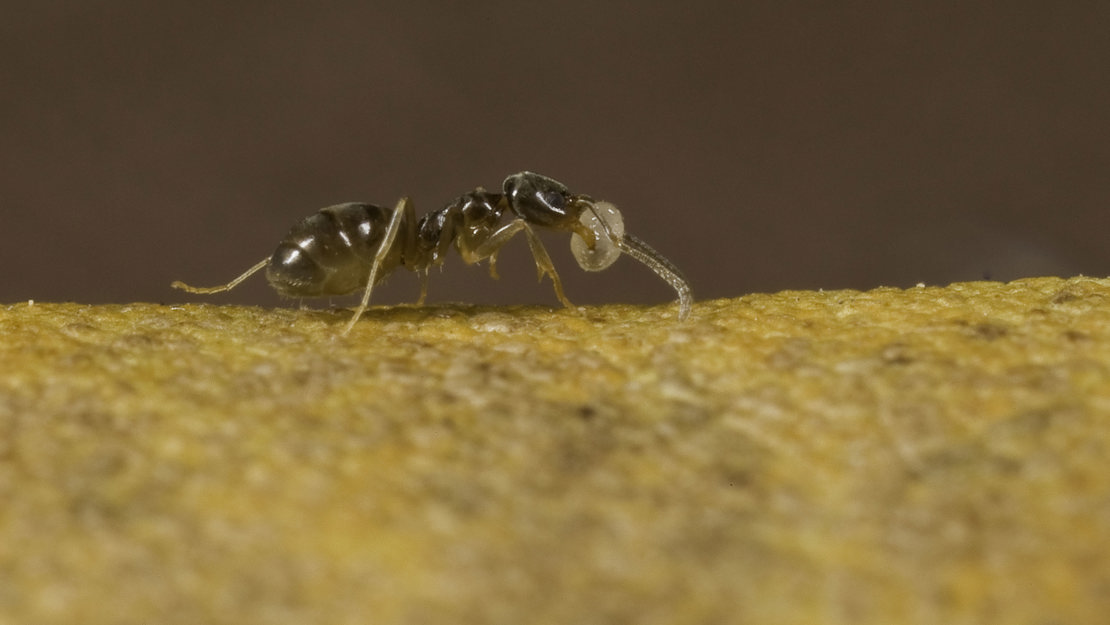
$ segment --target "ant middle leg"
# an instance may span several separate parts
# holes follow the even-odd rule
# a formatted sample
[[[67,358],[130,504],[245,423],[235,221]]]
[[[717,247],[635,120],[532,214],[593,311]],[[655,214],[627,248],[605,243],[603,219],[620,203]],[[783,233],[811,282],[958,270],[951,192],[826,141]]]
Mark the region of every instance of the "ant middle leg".
[[[429,276],[428,277],[429,270],[427,266],[416,270],[420,280],[420,294],[415,306],[423,306],[426,300]]]

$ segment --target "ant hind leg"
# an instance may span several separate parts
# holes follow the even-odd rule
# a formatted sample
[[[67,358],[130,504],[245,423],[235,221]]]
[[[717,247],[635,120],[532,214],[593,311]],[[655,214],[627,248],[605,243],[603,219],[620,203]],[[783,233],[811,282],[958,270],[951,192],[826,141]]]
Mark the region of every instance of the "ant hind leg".
[[[268,257],[253,266],[245,272],[228,283],[223,285],[212,287],[195,287],[188,285],[181,281],[175,281],[171,283],[171,287],[192,293],[203,294],[210,294],[228,291],[268,265],[270,258]]]
[[[373,260],[361,302],[343,331],[342,335],[348,334],[368,306],[373,286],[378,279],[378,274],[383,262],[389,253],[400,230],[406,211],[412,212],[413,210],[410,199],[404,196],[398,202],[394,209],[393,213],[384,233],[381,242]]]

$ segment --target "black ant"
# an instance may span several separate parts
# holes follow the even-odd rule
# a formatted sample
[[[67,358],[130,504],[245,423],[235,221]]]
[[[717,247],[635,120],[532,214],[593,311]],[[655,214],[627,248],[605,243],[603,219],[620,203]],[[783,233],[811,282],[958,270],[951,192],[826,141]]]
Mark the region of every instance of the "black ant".
[[[425,301],[429,268],[442,264],[452,243],[468,265],[489,258],[491,276],[497,278],[496,255],[510,239],[523,230],[537,266],[539,280],[550,275],[558,300],[572,308],[550,258],[533,227],[572,232],[571,249],[582,269],[597,272],[610,266],[623,252],[647,266],[675,289],[678,295],[680,321],[688,317],[693,302],[691,289],[679,269],[643,241],[624,232],[622,216],[613,204],[570,193],[566,186],[550,178],[526,171],[505,178],[502,193],[489,192],[480,187],[455,199],[452,203],[417,220],[412,200],[403,196],[392,210],[366,203],[346,203],[327,207],[297,223],[281,241],[274,253],[225,285],[206,288],[193,287],[176,280],[171,286],[193,293],[210,294],[229,290],[265,267],[270,285],[284,297],[317,297],[348,294],[363,289],[362,300],[342,333],[347,334],[368,306],[373,286],[399,266],[417,272],[422,280],[418,306]],[[502,226],[502,217],[508,209],[515,218]]]

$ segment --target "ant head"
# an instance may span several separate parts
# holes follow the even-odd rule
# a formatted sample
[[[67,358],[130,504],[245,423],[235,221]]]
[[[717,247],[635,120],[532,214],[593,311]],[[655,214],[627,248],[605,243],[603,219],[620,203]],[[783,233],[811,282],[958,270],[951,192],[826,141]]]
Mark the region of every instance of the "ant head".
[[[503,189],[512,210],[517,216],[534,225],[564,229],[573,228],[585,206],[583,196],[572,195],[565,185],[550,178],[531,172],[523,172],[509,176],[503,183]]]

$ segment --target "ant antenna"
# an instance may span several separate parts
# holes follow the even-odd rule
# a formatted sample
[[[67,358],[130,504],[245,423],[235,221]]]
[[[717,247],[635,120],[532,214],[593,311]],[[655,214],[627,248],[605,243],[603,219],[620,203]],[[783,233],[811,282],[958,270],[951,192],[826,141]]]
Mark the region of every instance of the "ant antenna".
[[[653,270],[660,277],[674,288],[679,298],[679,312],[678,317],[680,321],[687,319],[691,311],[693,299],[691,287],[686,279],[677,267],[642,240],[630,234],[626,233],[617,243],[622,251]]]
[[[648,267],[675,289],[679,298],[679,320],[685,320],[690,315],[693,299],[691,287],[681,271],[671,262],[642,240],[625,231],[621,213],[613,204],[604,201],[594,202],[586,199],[585,205],[588,210],[584,211],[580,220],[595,236],[595,246],[591,250],[578,234],[572,237],[572,250],[581,267],[588,271],[600,271],[613,263],[622,252]]]

